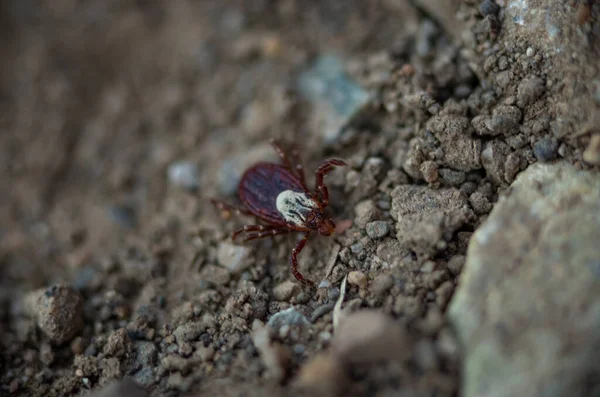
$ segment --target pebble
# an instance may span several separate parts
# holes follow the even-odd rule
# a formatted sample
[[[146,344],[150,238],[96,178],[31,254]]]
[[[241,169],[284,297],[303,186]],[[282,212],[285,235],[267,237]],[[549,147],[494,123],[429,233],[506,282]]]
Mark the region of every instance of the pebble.
[[[61,284],[57,284],[45,289],[37,290],[27,295],[25,299],[29,312],[35,316],[39,327],[50,340],[57,344],[62,344],[71,340],[82,330],[84,324],[83,311],[83,300],[80,294],[74,290],[69,286]]]
[[[422,175],[424,180],[428,183],[432,183],[438,180],[438,166],[435,162],[431,161],[424,161],[420,166],[420,171]]]
[[[197,346],[196,349],[195,355],[199,357],[203,362],[207,362],[212,360],[215,354],[215,349],[211,346],[206,347],[202,346]]]
[[[444,183],[450,186],[459,186],[465,181],[466,177],[465,173],[461,171],[456,171],[451,169],[445,168],[439,168],[438,173]]]
[[[253,248],[245,245],[239,245],[223,242],[219,244],[217,255],[217,259],[220,265],[226,268],[233,274],[239,274],[254,264]]]
[[[451,273],[456,276],[460,274],[464,265],[466,258],[464,255],[455,255],[448,261],[447,266]]]
[[[557,140],[554,138],[546,137],[541,140],[536,142],[533,146],[533,151],[534,155],[538,161],[543,162],[549,162],[555,159],[558,155],[558,149],[559,145]]]
[[[479,4],[479,9],[480,13],[484,16],[491,15],[497,15],[500,7],[493,1],[491,0],[484,0]]]
[[[305,315],[293,307],[287,309],[279,312],[275,314],[269,319],[268,324],[272,329],[278,329],[284,325],[309,326],[310,324],[309,320],[307,319]]]
[[[471,194],[469,198],[469,202],[476,214],[481,215],[485,214],[491,211],[493,205],[489,202],[488,198],[478,191]]]
[[[365,289],[366,288],[368,284],[368,280],[366,276],[363,272],[359,271],[351,271],[348,275],[348,279],[347,279],[349,284],[357,286],[361,289]]]
[[[403,325],[377,310],[367,309],[351,313],[341,319],[332,342],[332,351],[341,362],[348,364],[365,364],[388,360],[405,361],[411,354],[411,342],[407,331]]]
[[[545,83],[540,77],[536,76],[530,76],[523,79],[519,84],[517,90],[517,105],[522,108],[527,105],[536,100],[545,92]]]
[[[495,140],[487,143],[484,150],[481,153],[481,162],[489,177],[498,185],[506,185],[507,183],[505,179],[505,172],[504,172],[506,160],[511,152],[510,148],[503,141]]]
[[[387,292],[394,284],[394,280],[392,276],[386,273],[384,274],[380,274],[375,277],[371,283],[370,290],[376,295],[381,295]]]
[[[354,211],[356,216],[354,222],[357,226],[361,228],[365,228],[367,223],[373,221],[377,216],[379,211],[374,201],[372,200],[366,200],[361,202],[356,205]]]
[[[342,365],[333,354],[326,353],[322,353],[315,356],[300,369],[296,379],[296,384],[301,387],[313,389],[320,395],[329,396],[335,396],[339,394],[346,383],[346,377]]]
[[[288,301],[291,297],[299,292],[300,288],[298,284],[289,280],[287,280],[274,287],[273,292],[273,296],[276,300],[281,301]]]
[[[384,221],[374,221],[366,224],[366,232],[369,237],[373,239],[376,239],[384,237],[389,234],[390,228],[388,223]]]
[[[600,165],[600,134],[591,137],[590,141],[588,145],[583,154],[583,160],[590,164],[596,165]]]
[[[167,172],[168,179],[170,183],[176,186],[181,187],[189,191],[194,192],[199,188],[199,181],[200,177],[197,165],[189,161],[178,161],[169,165]]]
[[[103,353],[107,356],[121,357],[127,353],[130,350],[131,342],[127,334],[127,332],[123,327],[114,331],[109,335],[108,340],[104,347]]]

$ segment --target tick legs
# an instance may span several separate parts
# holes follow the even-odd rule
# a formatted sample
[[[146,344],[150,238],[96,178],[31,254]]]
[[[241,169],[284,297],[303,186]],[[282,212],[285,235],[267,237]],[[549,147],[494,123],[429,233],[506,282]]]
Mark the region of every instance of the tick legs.
[[[307,241],[309,236],[309,232],[304,233],[304,237],[297,243],[296,247],[292,250],[291,259],[291,271],[295,278],[303,284],[309,286],[314,286],[314,283],[310,280],[305,278],[297,269],[298,265],[298,261],[297,256],[304,247]]]
[[[344,166],[348,164],[342,160],[334,159],[323,162],[316,172],[316,185],[315,189],[317,193],[317,196],[321,202],[323,206],[327,206],[329,202],[328,190],[326,186],[323,181],[325,176],[337,166]]]
[[[291,158],[285,153],[278,141],[271,139],[270,143],[278,154],[282,160],[284,166],[289,169],[298,176],[302,184],[306,186],[305,179],[304,169],[300,159],[298,149],[294,146],[291,151]]]
[[[237,236],[243,233],[247,234],[246,235],[243,241],[248,241],[260,238],[269,237],[282,234],[289,233],[291,230],[287,228],[283,228],[279,226],[261,225],[249,225],[241,228],[233,232],[232,236],[232,240],[235,240]]]

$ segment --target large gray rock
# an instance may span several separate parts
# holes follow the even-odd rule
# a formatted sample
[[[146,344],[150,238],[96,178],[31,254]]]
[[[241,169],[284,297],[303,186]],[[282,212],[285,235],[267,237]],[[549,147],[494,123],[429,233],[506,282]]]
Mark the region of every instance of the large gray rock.
[[[464,396],[582,396],[600,388],[600,180],[597,174],[581,172],[566,164],[552,165],[535,164],[521,174],[513,184],[510,193],[498,202],[487,220],[473,235],[458,290],[449,308],[449,317],[464,348],[463,388]]]

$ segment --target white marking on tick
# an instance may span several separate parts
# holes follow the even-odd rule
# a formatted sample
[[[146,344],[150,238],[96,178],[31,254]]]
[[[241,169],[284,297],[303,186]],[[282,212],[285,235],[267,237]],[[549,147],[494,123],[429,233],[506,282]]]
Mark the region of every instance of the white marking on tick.
[[[314,209],[318,209],[319,208],[318,204],[304,193],[287,190],[282,192],[277,196],[276,203],[277,210],[278,210],[286,221],[297,226],[305,226],[306,218],[307,213]]]

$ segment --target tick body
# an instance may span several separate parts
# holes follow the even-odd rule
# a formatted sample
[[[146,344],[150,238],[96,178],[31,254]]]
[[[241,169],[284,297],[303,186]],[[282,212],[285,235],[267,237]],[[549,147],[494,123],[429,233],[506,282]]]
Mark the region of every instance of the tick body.
[[[297,150],[292,150],[291,157],[287,155],[278,143],[272,140],[271,144],[282,159],[282,164],[260,162],[246,170],[241,179],[238,188],[238,193],[242,206],[237,207],[213,200],[214,205],[226,214],[234,213],[254,216],[263,221],[265,225],[249,225],[235,231],[231,236],[234,240],[242,234],[245,241],[295,232],[303,233],[303,237],[292,251],[290,258],[291,270],[296,279],[306,285],[314,285],[312,281],[305,278],[298,270],[298,255],[305,245],[311,232],[315,231],[328,237],[335,231],[335,223],[324,212],[329,203],[328,190],[323,180],[326,175],[337,166],[347,165],[343,160],[333,159],[324,161],[316,172],[316,185],[313,193],[306,186],[304,171]]]

